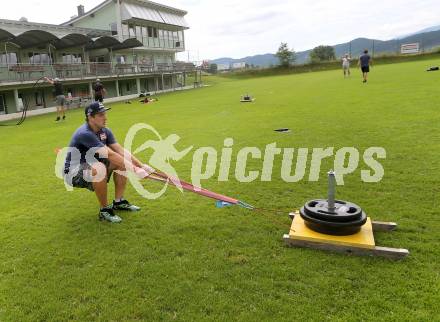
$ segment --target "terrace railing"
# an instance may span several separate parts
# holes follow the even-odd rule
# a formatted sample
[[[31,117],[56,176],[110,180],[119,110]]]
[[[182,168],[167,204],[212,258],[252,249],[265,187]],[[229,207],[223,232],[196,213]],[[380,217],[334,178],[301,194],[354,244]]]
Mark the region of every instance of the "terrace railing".
[[[142,76],[143,75],[167,73],[186,72],[196,71],[196,67],[191,63],[187,63],[179,62],[171,64],[160,63],[152,64],[124,64],[105,62],[103,63],[90,63],[68,64],[64,63],[44,64],[24,64],[0,65],[0,84],[4,83],[17,82],[33,81],[45,76],[52,78],[57,77],[61,79],[83,79],[93,77],[97,77],[101,78],[117,76],[132,75]]]

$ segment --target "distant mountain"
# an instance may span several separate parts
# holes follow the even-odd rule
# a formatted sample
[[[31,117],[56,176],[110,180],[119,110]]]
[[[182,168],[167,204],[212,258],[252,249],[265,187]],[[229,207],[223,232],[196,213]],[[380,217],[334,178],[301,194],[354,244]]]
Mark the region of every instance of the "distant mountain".
[[[407,36],[403,38],[384,41],[375,39],[362,38],[358,38],[346,43],[334,45],[336,56],[340,57],[347,53],[351,52],[353,57],[357,57],[364,49],[368,49],[376,54],[396,53],[400,52],[400,44],[419,42],[421,46],[422,50],[429,50],[440,45],[440,26],[427,28],[426,31]],[[271,65],[277,65],[279,62],[277,57],[273,54],[269,54],[250,56],[238,59],[228,58],[222,58],[211,60],[210,63],[219,64],[230,64],[240,62],[244,62],[248,64],[263,67],[267,67]],[[296,64],[303,64],[308,61],[311,50],[306,50],[308,51],[297,52]]]
[[[398,37],[396,38],[399,39],[404,38],[418,34],[425,33],[433,31],[437,31],[440,30],[440,25],[436,26],[435,26],[423,29],[413,33]]]

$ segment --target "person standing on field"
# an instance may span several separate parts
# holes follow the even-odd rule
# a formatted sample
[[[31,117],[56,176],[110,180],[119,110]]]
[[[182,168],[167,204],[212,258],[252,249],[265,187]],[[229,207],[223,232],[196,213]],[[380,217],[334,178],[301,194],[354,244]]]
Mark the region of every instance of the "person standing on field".
[[[350,76],[350,65],[351,57],[347,54],[346,53],[342,59],[342,65],[344,76],[344,78],[348,76]]]
[[[364,52],[364,54],[360,56],[358,63],[358,66],[360,66],[362,71],[363,79],[363,83],[365,83],[367,82],[368,74],[370,71],[370,65],[372,64],[372,60],[369,54],[367,49],[365,49]]]
[[[95,94],[94,100],[97,102],[103,103],[104,95],[106,94],[106,90],[100,80],[101,79],[97,79],[93,87]]]
[[[61,117],[64,121],[66,117],[65,112],[65,98],[63,85],[59,78],[52,79],[47,77],[44,77],[45,80],[54,86],[54,94],[56,98],[57,104],[57,115],[56,122],[60,121]]]

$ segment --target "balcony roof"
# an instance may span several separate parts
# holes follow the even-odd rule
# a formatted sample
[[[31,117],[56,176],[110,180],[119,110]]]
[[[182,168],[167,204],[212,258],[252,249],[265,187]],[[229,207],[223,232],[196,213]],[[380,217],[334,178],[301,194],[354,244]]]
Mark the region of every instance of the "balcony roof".
[[[166,12],[177,15],[182,17],[187,14],[187,11],[164,5],[152,1],[144,0],[130,0],[133,4],[135,3],[144,8],[150,8],[164,12]],[[83,15],[74,17],[74,18],[61,24],[61,26],[67,26],[79,21],[86,17],[87,17],[99,11],[99,10],[112,3],[115,0],[105,0],[90,10],[84,13]],[[129,2],[122,2],[122,6]],[[186,23],[185,25],[181,27],[187,27]]]
[[[130,38],[125,40],[119,45],[117,45],[112,48],[114,50],[127,49],[132,48],[141,47],[144,45],[138,39],[134,38]]]
[[[156,23],[180,27],[184,29],[189,29],[188,23],[184,20],[184,14],[179,14],[170,10],[161,10],[157,7],[154,6],[150,7],[145,6],[138,2],[134,3],[127,2],[123,2],[121,6],[121,17],[123,21],[132,20],[140,20],[156,22]]]
[[[43,46],[50,44],[59,49],[84,46],[88,49],[96,49],[105,48],[122,49],[129,48],[140,47],[143,45],[136,39],[128,39],[122,42],[111,36],[111,32],[90,29],[80,28],[62,27],[54,25],[41,24],[6,20],[0,20],[0,41],[12,43],[22,49],[34,47]]]
[[[2,19],[0,19],[0,29],[6,30],[13,34],[19,34],[29,30],[42,30],[47,31],[56,35],[59,37],[70,33],[74,33],[83,34],[92,37],[98,37],[107,35],[111,35],[111,31],[95,29],[78,27],[62,26],[57,25],[40,23],[21,21]]]
[[[85,48],[89,50],[107,48],[115,50],[133,48],[138,47],[142,47],[143,45],[140,41],[135,38],[131,38],[127,39],[122,42],[119,42],[116,38],[108,36],[98,38],[94,39],[92,43],[88,43],[90,44]]]
[[[54,45],[57,49],[67,48],[71,47],[82,46],[89,44],[91,42],[91,38],[82,34],[71,33],[73,34],[68,34],[55,42]]]

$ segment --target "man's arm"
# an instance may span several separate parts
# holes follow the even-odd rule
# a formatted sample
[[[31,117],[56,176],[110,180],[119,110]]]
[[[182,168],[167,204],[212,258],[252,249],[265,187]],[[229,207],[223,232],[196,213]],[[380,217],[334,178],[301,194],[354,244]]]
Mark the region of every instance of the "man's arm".
[[[118,153],[117,153],[110,148],[106,146],[100,148],[96,151],[101,157],[105,157],[109,160],[111,164],[115,165],[120,171],[131,171],[141,178],[147,177],[154,171],[149,171],[143,167],[139,167],[134,164],[130,162],[130,163],[126,164],[125,159]]]
[[[48,82],[53,85],[54,83],[55,82],[51,79],[47,77],[44,77],[44,80]]]
[[[130,163],[136,167],[142,168],[144,165],[142,162],[132,155],[129,151],[125,149],[118,143],[113,143],[115,144],[110,144],[109,147],[111,151],[119,155],[122,159],[127,158],[130,162]]]
[[[131,164],[127,167],[122,156],[110,148],[106,146],[104,146],[95,151],[100,155],[100,157],[106,158],[113,164],[120,169],[124,171],[129,170],[133,171],[134,169],[133,165]]]

